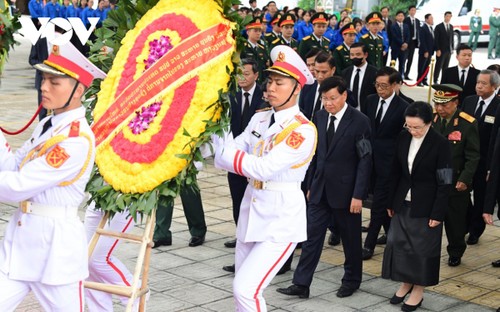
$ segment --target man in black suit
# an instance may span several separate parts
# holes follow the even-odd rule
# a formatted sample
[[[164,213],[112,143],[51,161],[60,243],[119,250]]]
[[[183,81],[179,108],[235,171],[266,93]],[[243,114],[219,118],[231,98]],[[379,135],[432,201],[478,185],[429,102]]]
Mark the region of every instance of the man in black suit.
[[[404,22],[408,27],[410,31],[410,38],[408,46],[408,51],[406,69],[404,74],[404,78],[409,79],[409,75],[413,59],[415,49],[418,47],[419,42],[420,20],[415,17],[416,11],[416,7],[412,4],[408,9],[409,15],[405,18]]]
[[[302,298],[309,298],[309,287],[312,281],[313,275],[321,256],[326,229],[332,216],[336,219],[342,240],[345,257],[342,285],[337,292],[337,297],[347,297],[359,288],[362,276],[361,241],[361,220],[362,200],[367,197],[371,166],[370,124],[367,117],[346,103],[347,97],[347,85],[342,78],[336,76],[327,79],[322,83],[320,89],[325,109],[318,112],[313,119],[318,131],[318,142],[316,153],[310,166],[309,203],[307,214],[307,241],[302,244],[302,253],[293,278],[293,285],[287,288],[278,288],[278,292],[288,295],[296,295]]]
[[[315,60],[314,69],[316,81],[311,87],[304,90],[304,94],[299,96],[299,106],[304,115],[309,119],[313,119],[316,112],[322,108],[321,98],[319,90],[321,84],[325,79],[334,75],[336,67],[334,58],[327,52],[321,51],[316,55]]]
[[[441,84],[454,84],[460,86],[463,90],[460,95],[459,102],[460,108],[465,97],[476,94],[476,83],[479,70],[471,67],[472,57],[472,49],[468,45],[462,44],[457,48],[456,53],[457,53],[456,57],[458,61],[458,66],[454,66],[443,70]]]
[[[342,73],[342,76],[347,83],[349,90],[351,90],[356,103],[349,103],[362,112],[366,112],[366,99],[368,95],[377,93],[373,84],[374,83],[377,70],[374,66],[367,64],[368,50],[367,48],[363,43],[359,42],[353,44],[350,49],[350,57],[353,64],[345,69]]]
[[[434,37],[436,45],[436,57],[437,55],[436,63],[434,71],[434,84],[437,84],[439,76],[442,70],[448,68],[454,44],[453,27],[450,22],[452,15],[451,11],[447,11],[444,15],[444,22],[437,25],[434,31]]]
[[[489,167],[487,163],[489,146],[496,112],[500,102],[500,100],[495,94],[495,90],[500,84],[500,77],[496,72],[489,70],[482,70],[477,78],[476,89],[477,95],[468,96],[462,104],[463,111],[474,117],[478,122],[480,145],[480,157],[477,169],[473,179],[473,192],[474,204],[469,206],[468,216],[469,226],[469,236],[467,242],[468,245],[472,245],[477,244],[479,238],[485,230],[485,225],[482,216],[486,192],[487,172]]]
[[[389,15],[390,13],[390,8],[386,6],[383,6],[380,11],[382,16],[382,19],[385,25],[384,27],[386,31],[389,41],[389,47],[391,43],[391,27],[393,23]],[[387,65],[388,54],[387,52],[383,57],[383,66]]]
[[[231,107],[231,131],[235,137],[241,134],[244,130],[251,118],[260,107],[263,101],[262,98],[263,94],[257,82],[259,74],[259,70],[256,62],[253,59],[247,58],[242,60],[242,76],[238,83],[240,90],[235,95],[230,97]],[[246,177],[228,172],[228,182],[232,200],[233,212],[233,217],[235,224],[237,224],[241,202],[243,198],[248,182]],[[224,243],[227,248],[234,248],[236,244],[236,240],[231,240]],[[229,266],[224,266],[223,269],[227,271],[234,272],[234,265]]]
[[[386,233],[388,233],[390,223],[390,219],[385,210],[391,205],[388,201],[391,170],[392,163],[395,151],[397,138],[402,130],[405,122],[404,114],[408,104],[395,93],[400,75],[393,67],[383,67],[377,71],[375,82],[377,90],[377,94],[368,96],[366,103],[366,114],[370,120],[372,133],[373,161],[372,180],[373,199],[371,209],[370,225],[368,231],[363,250],[363,259],[368,260],[373,256],[374,250],[379,232],[383,225]]]
[[[408,25],[404,20],[405,20],[403,11],[398,11],[396,14],[396,22],[392,25],[391,34],[391,60],[398,60],[399,66],[399,71],[402,77],[407,77],[407,74],[405,74],[405,65],[407,57],[409,56],[408,51],[411,40],[410,29]],[[412,61],[408,60],[409,65],[407,67],[411,67],[411,62]]]
[[[420,44],[419,45],[418,71],[417,80],[421,78],[424,74],[428,66],[430,65],[431,59],[436,49],[434,38],[433,21],[433,15],[429,13],[425,15],[425,24],[420,28],[419,39]],[[427,74],[423,79],[419,86],[427,86]]]

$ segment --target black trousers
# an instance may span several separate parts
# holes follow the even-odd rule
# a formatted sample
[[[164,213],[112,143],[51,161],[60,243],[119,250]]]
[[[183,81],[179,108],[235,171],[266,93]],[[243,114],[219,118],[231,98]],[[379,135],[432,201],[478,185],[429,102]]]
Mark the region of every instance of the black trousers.
[[[345,258],[344,267],[344,275],[342,279],[342,285],[346,286],[352,289],[358,289],[360,285],[362,277],[361,215],[362,214],[351,214],[348,207],[337,209],[330,207],[326,200],[326,196],[323,196],[322,200],[317,204],[310,203],[307,212],[307,231],[308,239],[302,245],[302,251],[299,262],[295,271],[293,279],[293,284],[309,287],[312,282],[314,272],[319,262],[325,240],[326,230],[331,220],[332,216],[337,220],[336,225],[339,231],[343,246]]]
[[[447,249],[449,256],[462,257],[467,247],[465,240],[465,236],[467,232],[467,212],[470,201],[470,190],[460,192],[455,189],[453,189],[450,194],[448,204],[448,208],[445,219],[444,225],[448,243]]]
[[[451,52],[445,52],[441,54],[441,56],[436,58],[436,60],[434,72],[434,80],[433,82],[434,84],[438,82],[439,74],[440,76],[441,71],[447,68],[448,68],[451,57]]]
[[[487,172],[486,165],[480,162],[479,164],[473,180],[473,194],[474,204],[470,204],[468,208],[468,231],[470,235],[475,236],[479,238],[483,233],[486,226],[482,216],[483,212],[484,205],[484,201],[486,194],[486,180]]]
[[[233,173],[228,173],[228,182],[232,201],[233,213],[233,219],[236,225],[238,220],[239,216],[240,207],[248,182],[247,178]]]
[[[387,213],[387,209],[389,206],[389,177],[382,176],[376,177],[376,178],[373,190],[373,197],[371,209],[370,222],[370,226],[368,227],[368,231],[367,236],[365,240],[364,247],[368,249],[373,250],[376,246],[376,242],[380,231],[383,226],[386,234],[390,231],[389,230],[391,220]]]
[[[411,67],[413,60],[415,49],[417,48],[418,44],[418,40],[410,40],[409,44],[408,45],[408,50],[406,67],[405,74],[404,74],[406,79],[407,78],[410,72]]]

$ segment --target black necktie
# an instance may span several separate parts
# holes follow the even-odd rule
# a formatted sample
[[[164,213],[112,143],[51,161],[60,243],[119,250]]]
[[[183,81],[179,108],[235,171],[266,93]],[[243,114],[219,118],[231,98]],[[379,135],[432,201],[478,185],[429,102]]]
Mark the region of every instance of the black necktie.
[[[479,106],[476,111],[474,115],[474,116],[478,121],[481,118],[483,107],[485,104],[485,103],[482,99],[479,103]]]
[[[269,125],[269,129],[275,122],[274,112],[271,117],[270,124]]]
[[[320,108],[321,106],[321,94],[319,94],[319,91],[317,91],[318,95],[317,99],[314,106],[312,115],[311,116],[311,120],[312,118]]]
[[[382,118],[383,107],[386,102],[383,99],[380,103],[380,106],[377,112],[375,120],[375,123],[377,127],[380,125]]]
[[[447,125],[447,120],[443,118],[441,119],[441,123],[442,131],[440,132],[444,133],[445,130]]]
[[[329,147],[334,136],[335,132],[335,127],[334,122],[336,119],[336,117],[334,116],[330,116],[330,122],[327,131],[327,146]]]
[[[49,118],[45,123],[43,126],[42,131],[40,134],[41,137],[48,129],[52,127],[52,125],[51,118]]]
[[[359,97],[359,76],[360,70],[361,69],[357,68],[353,83],[352,90],[353,92],[359,108],[360,108]]]
[[[463,88],[464,85],[465,79],[465,74],[466,70],[464,69],[462,69],[461,74],[462,72],[460,79],[460,84]]]
[[[248,123],[250,119],[250,103],[249,99],[250,93],[246,92],[244,94],[245,101],[244,99],[244,106],[242,114],[241,129],[242,130],[244,130],[248,124]]]

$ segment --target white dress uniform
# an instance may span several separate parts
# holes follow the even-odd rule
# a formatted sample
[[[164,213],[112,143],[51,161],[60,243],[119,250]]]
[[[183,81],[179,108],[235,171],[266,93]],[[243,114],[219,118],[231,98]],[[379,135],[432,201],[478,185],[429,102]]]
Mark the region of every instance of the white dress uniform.
[[[89,275],[88,280],[91,281],[115,285],[126,286],[130,286],[133,280],[133,276],[126,266],[117,258],[113,256],[113,252],[119,244],[119,240],[114,238],[101,236],[98,241],[89,262]],[[86,289],[85,291],[87,306],[89,312],[113,312],[113,305],[112,294],[96,290]],[[128,209],[123,212],[116,213],[106,226],[106,230],[125,233],[129,232],[135,225],[134,219],[130,215]],[[87,207],[84,224],[87,234],[87,238],[89,242],[94,234],[100,221],[104,215],[104,211],[95,209],[95,203],[93,202]],[[128,302],[128,297],[120,297],[121,303],[125,306]],[[138,309],[139,298],[134,307],[134,311]]]
[[[78,311],[83,304],[83,296],[82,281],[88,276],[87,261],[87,242],[83,225],[77,214],[78,207],[84,199],[84,191],[92,170],[95,155],[94,136],[85,118],[85,107],[80,107],[42,120],[31,137],[14,155],[10,150],[4,136],[0,133],[0,201],[25,201],[23,206],[29,210],[26,214],[19,208],[14,214],[8,225],[0,250],[0,306],[2,311],[12,311],[32,289],[43,308],[48,311]],[[54,137],[63,139],[43,153],[43,145]],[[42,127],[51,117],[52,127],[41,136]]]

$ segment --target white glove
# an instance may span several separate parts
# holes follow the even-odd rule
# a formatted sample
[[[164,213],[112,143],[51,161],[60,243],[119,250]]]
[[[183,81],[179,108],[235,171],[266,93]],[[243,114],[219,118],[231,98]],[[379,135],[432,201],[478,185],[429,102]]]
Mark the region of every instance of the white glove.
[[[193,163],[197,170],[199,171],[203,170],[204,167],[203,162],[199,161],[194,161]]]
[[[203,158],[207,158],[213,155],[215,153],[213,153],[211,144],[208,142],[203,144],[202,144],[199,149],[201,154]]]

